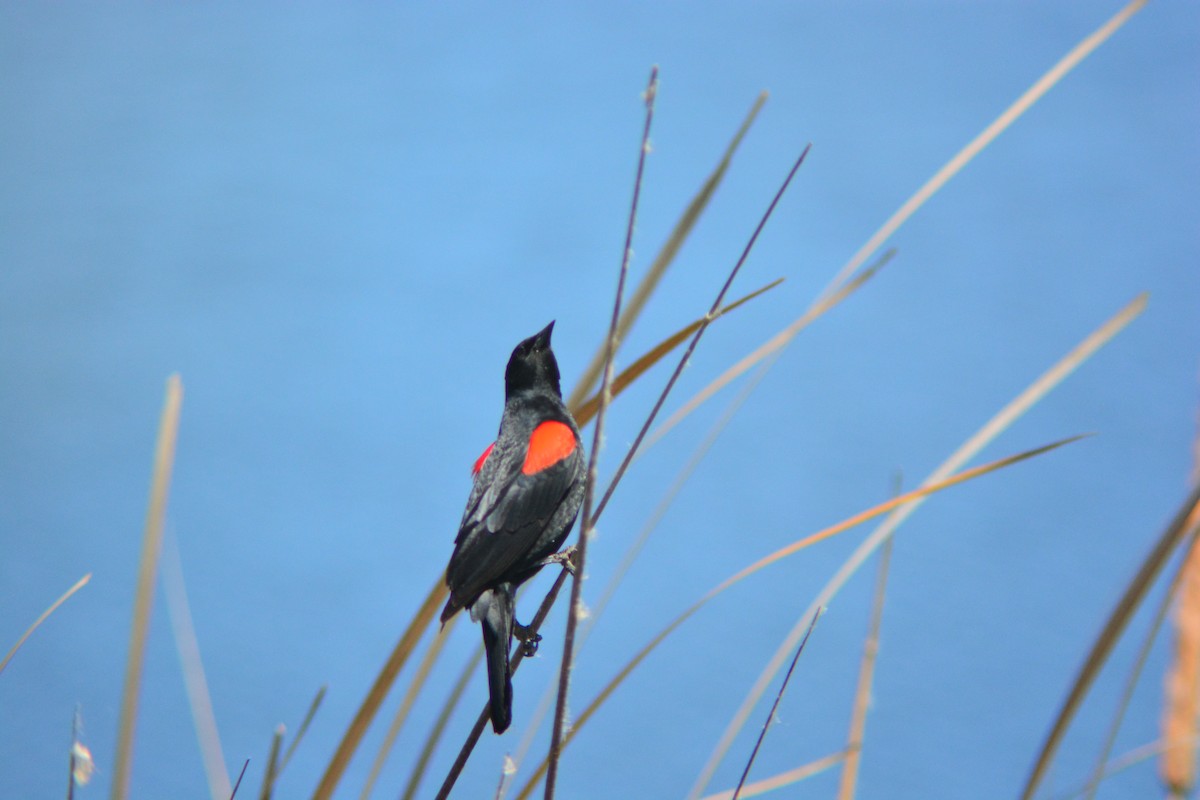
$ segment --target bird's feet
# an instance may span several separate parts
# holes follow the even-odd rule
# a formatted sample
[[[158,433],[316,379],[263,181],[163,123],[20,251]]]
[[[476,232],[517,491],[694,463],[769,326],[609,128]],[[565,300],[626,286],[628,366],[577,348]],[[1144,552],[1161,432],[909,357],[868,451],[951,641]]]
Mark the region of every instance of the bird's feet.
[[[542,639],[541,635],[537,633],[529,626],[522,625],[514,619],[513,632],[513,636],[520,642],[521,652],[524,657],[530,657],[537,653],[538,645]]]
[[[576,574],[577,562],[577,547],[573,545],[560,552],[546,557],[541,563],[544,565],[549,565],[556,564],[561,566],[574,576]]]

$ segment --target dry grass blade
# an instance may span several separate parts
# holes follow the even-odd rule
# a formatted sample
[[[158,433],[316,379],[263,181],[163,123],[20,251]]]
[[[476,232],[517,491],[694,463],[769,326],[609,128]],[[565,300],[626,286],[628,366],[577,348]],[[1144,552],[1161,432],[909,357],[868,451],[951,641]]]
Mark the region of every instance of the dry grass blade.
[[[270,800],[274,787],[274,783],[278,773],[279,755],[285,730],[284,725],[278,725],[274,731],[264,773],[263,781],[259,796],[261,800]]]
[[[0,673],[2,673],[11,660],[29,638],[45,621],[52,614],[75,593],[90,581],[93,574],[89,573],[84,576],[65,592],[46,609],[39,616],[26,630],[0,662]]]
[[[873,265],[854,276],[853,280],[841,287],[830,296],[822,299],[812,305],[804,314],[728,369],[689,400],[657,429],[645,445],[649,448],[700,406],[728,384],[765,359],[782,351],[799,332],[856,292],[881,270],[895,254],[895,249],[888,251]]]
[[[289,763],[300,743],[303,739],[323,700],[328,688],[326,684],[318,690],[292,740],[280,762],[278,773],[282,773]]]
[[[422,660],[388,729],[378,751],[360,795],[360,800],[367,800],[371,793],[399,733],[440,655],[447,641],[451,632],[461,615],[454,615],[435,636]]]
[[[465,665],[453,687],[447,700],[437,718],[433,727],[428,735],[404,789],[401,800],[413,800],[415,796],[433,753],[442,736],[452,714],[459,702],[472,676],[482,660],[483,648],[479,646]]]
[[[623,342],[661,278],[673,260],[721,182],[735,152],[767,99],[767,93],[763,92],[759,96],[717,165],[677,222],[667,240],[634,292],[619,320],[617,330],[618,345]],[[596,384],[603,367],[605,347],[602,343],[569,396],[567,404],[571,409],[579,405]],[[576,414],[578,424],[584,424]]]
[[[772,722],[775,718],[783,695],[792,676],[796,665],[821,614],[822,609],[818,609],[798,647],[770,710],[733,794],[733,800],[738,800],[745,785],[746,780]]]
[[[1045,453],[1081,438],[1072,437],[964,471],[936,483],[927,485],[891,499],[784,547],[744,568],[720,583],[680,614],[636,653],[581,712],[563,742],[564,749],[598,710],[633,671],[673,632],[710,601],[739,582],[768,566],[809,546],[884,514],[904,504],[913,502],[948,488]],[[522,800],[529,797],[547,768],[544,760],[516,798]]]
[[[613,366],[617,344],[617,329],[632,250],[632,242],[636,221],[658,85],[658,68],[656,64],[652,69],[644,97],[646,112],[632,199],[607,342],[592,445],[587,468],[579,534],[564,639],[557,701],[551,738],[545,796],[546,800],[554,800],[558,763],[565,722],[566,706],[574,654],[574,646],[582,588],[586,567],[587,546],[596,519],[592,512],[593,508],[599,451],[602,442],[605,414],[612,397]]]
[[[879,569],[872,604],[871,617],[863,654],[854,701],[845,759],[842,770],[837,800],[853,800],[856,789],[858,770],[865,733],[865,722],[871,694],[874,668],[879,646],[879,634],[885,598],[887,579],[894,540],[889,538],[882,548]]]
[[[327,800],[331,797],[376,713],[387,695],[399,672],[411,654],[445,598],[447,591],[440,573],[437,580],[410,623],[380,672],[338,746],[313,796],[315,800]]]
[[[615,377],[611,389],[612,398],[620,395],[626,388],[691,336],[706,322],[706,318],[700,318],[669,336]],[[737,308],[747,302],[780,285],[785,279],[781,278],[731,303],[720,308],[711,316],[712,321]],[[599,395],[594,395],[571,410],[579,426],[584,426],[595,416],[599,403]]]
[[[222,800],[231,794],[231,783],[226,767],[218,730],[186,591],[180,556],[175,538],[167,535],[162,560],[162,582],[169,618],[181,664],[185,688],[201,754],[210,794],[213,800]]]
[[[1194,536],[1187,547],[1189,554],[1177,569],[1170,586],[1158,606],[1126,681],[1092,774],[1087,790],[1087,798],[1094,798],[1104,778],[1105,770],[1126,712],[1129,706],[1159,632],[1166,619],[1171,603],[1176,597],[1187,570],[1187,562],[1197,554],[1196,540]]]
[[[946,183],[1055,85],[1070,71],[1121,27],[1148,0],[1134,0],[1098,29],[1078,44],[1025,92],[995,120],[949,161],[894,213],[838,273],[823,293],[830,294],[871,257],[874,252]]]
[[[925,480],[923,486],[942,479],[957,470],[1057,385],[1121,330],[1145,308],[1146,298],[1144,294],[1138,296],[1086,338],[990,419]],[[826,584],[776,651],[728,725],[700,773],[689,797],[698,798],[772,678],[803,633],[803,624],[819,607],[827,606],[841,588],[869,557],[920,505],[922,500],[901,506],[869,535]]]
[[[158,432],[149,501],[142,544],[132,622],[132,627],[119,721],[111,788],[111,800],[125,800],[128,794],[132,768],[133,744],[147,636],[174,459],[183,393],[182,383],[178,375],[168,377],[165,399]]]
[[[1200,548],[1194,538],[1173,583],[1170,595],[1176,597],[1174,658],[1166,682],[1166,707],[1164,711],[1163,736],[1168,745],[1160,760],[1160,775],[1172,797],[1182,798],[1191,793],[1196,783],[1196,758],[1190,743],[1197,737],[1197,722],[1200,717]]]
[[[1115,607],[1089,652],[1041,748],[1021,795],[1026,800],[1033,797],[1070,723],[1100,670],[1165,563],[1200,523],[1200,485],[1187,498],[1142,564]]]
[[[739,797],[748,798],[764,794],[814,776],[834,766],[846,757],[845,752],[838,752],[826,756],[809,763],[773,776],[750,783],[743,787]],[[704,800],[734,800],[734,790],[728,790],[705,796]]]

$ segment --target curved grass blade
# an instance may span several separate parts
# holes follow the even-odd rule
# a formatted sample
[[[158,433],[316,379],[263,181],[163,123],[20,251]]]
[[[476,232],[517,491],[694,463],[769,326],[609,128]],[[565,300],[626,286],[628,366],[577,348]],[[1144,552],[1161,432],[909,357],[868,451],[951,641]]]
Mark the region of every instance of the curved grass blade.
[[[1087,799],[1093,800],[1105,776],[1105,771],[1123,721],[1152,649],[1172,604],[1177,598],[1188,573],[1188,564],[1200,554],[1194,535],[1186,546],[1188,552],[1176,572],[1155,613],[1125,683],[1087,788]],[[1187,739],[1194,739],[1194,715],[1190,721],[1193,729]],[[1181,738],[1168,735],[1163,736],[1165,740],[1177,741]],[[1191,747],[1184,747],[1183,756],[1191,756]],[[1187,790],[1177,790],[1177,794],[1183,796],[1187,794]],[[1195,692],[1194,683],[1187,687],[1189,692]],[[1167,687],[1173,686],[1173,681],[1168,678]],[[1170,786],[1171,782],[1168,778],[1163,782]]]
[[[1144,6],[1147,0],[1134,0],[1098,29],[1079,43],[1027,90],[1009,107],[949,161],[898,209],[843,267],[824,291],[823,295],[833,291],[851,275],[927,201],[977,155],[1063,78],[1070,71],[1128,21],[1130,17]]]
[[[766,687],[802,634],[807,621],[819,607],[827,606],[841,588],[866,560],[924,501],[918,501],[899,508],[862,542],[816,597],[771,658],[723,733],[689,794],[692,799],[699,797]],[[958,469],[1043,397],[1144,310],[1147,296],[1142,293],[1087,337],[1062,359],[1045,372],[979,429],[927,478],[923,485],[940,479]]]
[[[437,580],[398,642],[376,679],[339,744],[313,796],[314,800],[329,800],[374,717],[404,664],[415,648],[446,596],[447,590],[440,573]]]
[[[462,615],[454,615],[435,636],[430,644],[378,750],[367,779],[360,794],[360,800],[367,800],[371,793],[401,729],[443,650],[451,631]]]
[[[915,502],[937,492],[1053,450],[1082,438],[1076,436],[1014,455],[954,474],[941,481],[927,485],[891,499],[775,551],[734,574],[716,586],[680,614],[635,654],[578,716],[563,742],[564,749],[603,704],[635,669],[673,632],[710,601],[739,582],[784,558],[810,546],[909,503]],[[544,759],[519,794],[517,800],[528,798],[545,772],[547,764]]]
[[[157,439],[150,494],[143,537],[133,612],[132,626],[120,714],[110,797],[114,800],[124,800],[128,796],[132,767],[133,744],[147,637],[176,445],[183,391],[180,377],[174,373],[168,379]]]
[[[1171,556],[1200,523],[1200,485],[1189,494],[1142,564],[1115,607],[1093,645],[1072,685],[1038,754],[1021,794],[1024,800],[1032,798],[1057,750],[1066,730],[1103,665],[1162,568]]]
[[[26,630],[0,662],[0,674],[4,671],[7,665],[30,637],[45,621],[51,615],[74,594],[91,580],[92,573],[87,573],[48,607],[39,616]]]
[[[761,92],[716,167],[687,207],[632,296],[618,322],[617,335],[618,345],[623,342],[661,278],[670,265],[721,182],[735,152],[767,99],[767,92]],[[603,364],[605,345],[602,343],[570,394],[567,405],[572,408],[580,405],[599,379]]]
[[[482,660],[484,652],[482,646],[476,648],[474,654],[464,667],[428,736],[403,792],[402,800],[413,800],[415,796],[433,753],[442,736],[450,718],[457,706],[472,676]]]
[[[162,585],[170,623],[180,661],[187,696],[210,794],[213,800],[222,800],[232,793],[232,785],[227,771],[212,703],[189,604],[178,546],[174,536],[168,534],[165,538],[162,560]]]

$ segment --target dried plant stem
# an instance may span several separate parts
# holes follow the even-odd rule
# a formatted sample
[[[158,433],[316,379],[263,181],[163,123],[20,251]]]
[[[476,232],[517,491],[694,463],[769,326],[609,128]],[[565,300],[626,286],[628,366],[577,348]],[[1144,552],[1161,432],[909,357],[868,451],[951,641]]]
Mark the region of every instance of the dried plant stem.
[[[575,568],[572,582],[560,671],[558,694],[549,752],[549,766],[545,790],[546,800],[552,800],[555,791],[558,765],[566,713],[570,676],[574,655],[574,644],[586,562],[587,544],[596,521],[592,513],[596,480],[596,469],[613,377],[613,367],[624,288],[632,252],[632,241],[637,215],[657,91],[658,67],[653,66],[645,94],[646,111],[634,187],[606,348],[599,402],[594,425],[592,448],[589,455]]]
[[[176,445],[183,390],[179,375],[172,375],[167,380],[166,396],[160,422],[136,588],[130,641],[116,745],[110,797],[114,800],[125,800],[128,795],[132,770],[133,745],[147,637]]]
[[[285,730],[284,725],[278,725],[273,734],[264,772],[263,781],[260,791],[260,800],[270,800],[278,770],[279,755]]]
[[[874,669],[879,645],[879,634],[886,593],[886,587],[894,539],[889,538],[882,547],[867,638],[865,644],[854,702],[846,751],[846,759],[843,763],[837,800],[854,800],[858,771],[865,732],[865,721],[870,700]]]
[[[784,693],[793,673],[800,656],[823,610],[818,608],[812,619],[806,632],[798,647],[785,675],[780,687],[739,780],[733,794],[733,800],[738,800],[751,768],[777,712]]]
[[[243,778],[244,778],[249,763],[249,759],[246,759],[240,772],[237,779],[234,784],[230,795],[229,800],[234,800]]]
[[[306,733],[322,702],[327,691],[327,685],[323,685],[318,690],[279,764],[278,773],[282,773],[289,763],[292,757]]]
[[[635,456],[666,399],[695,350],[715,312],[719,307],[774,210],[811,148],[811,144],[805,146],[760,220],[742,253],[715,299],[703,324],[698,328],[643,425],[618,468],[598,506],[594,516],[599,517],[602,513],[625,472]]]
[[[694,799],[701,795],[726,752],[770,682],[803,634],[804,625],[818,607],[827,606],[841,588],[866,560],[924,501],[915,501],[896,509],[853,553],[826,584],[777,649],[729,723],[699,775],[688,796]],[[1145,294],[1139,296],[1087,337],[989,420],[926,479],[922,486],[939,481],[957,470],[1063,380],[1098,349],[1110,340],[1145,308]]]
[[[485,704],[439,791],[435,800],[446,800],[482,733],[489,716],[489,707]],[[569,573],[564,567],[560,572],[528,627],[532,633],[536,634],[548,615]],[[524,657],[523,649],[517,646],[510,658],[510,671],[515,674]]]
[[[0,662],[0,673],[2,673],[11,660],[29,638],[45,621],[52,614],[75,593],[90,581],[93,573],[87,573],[65,592],[47,608],[38,617],[26,630]]]
[[[706,180],[701,189],[692,199],[632,295],[618,322],[617,342],[618,348],[637,319],[648,300],[720,184],[738,147],[767,99],[765,90],[758,97],[716,167]],[[581,376],[569,397],[568,406],[574,408],[583,404],[584,399],[600,377],[605,360],[606,345],[602,343]],[[582,420],[576,415],[577,421],[582,425]]]

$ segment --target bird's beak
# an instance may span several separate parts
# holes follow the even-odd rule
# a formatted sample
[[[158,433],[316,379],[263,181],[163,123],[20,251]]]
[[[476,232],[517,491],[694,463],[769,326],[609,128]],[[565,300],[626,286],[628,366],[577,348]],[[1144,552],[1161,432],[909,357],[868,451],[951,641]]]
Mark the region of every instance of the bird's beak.
[[[534,340],[535,345],[537,345],[546,348],[550,347],[551,336],[555,322],[556,321],[551,321],[544,329],[535,335]]]

